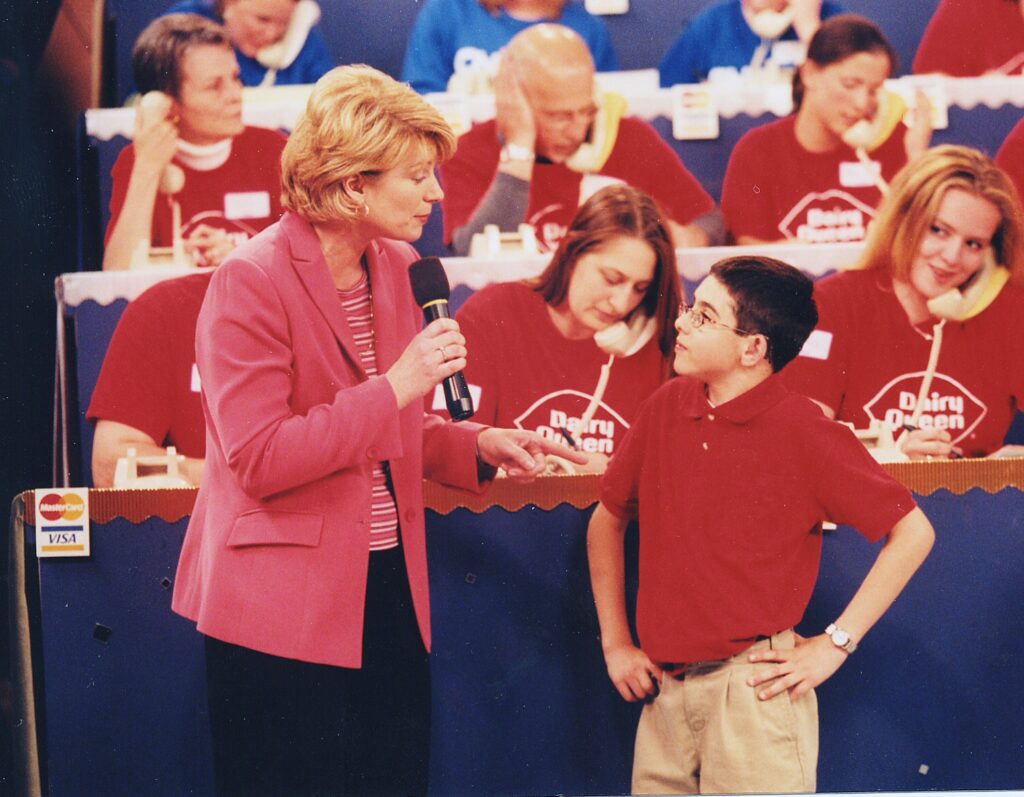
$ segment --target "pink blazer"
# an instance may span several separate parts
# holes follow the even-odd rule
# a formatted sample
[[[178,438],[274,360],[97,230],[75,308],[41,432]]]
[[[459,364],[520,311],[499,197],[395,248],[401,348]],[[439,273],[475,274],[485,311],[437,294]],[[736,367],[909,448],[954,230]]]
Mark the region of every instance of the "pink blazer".
[[[197,353],[207,431],[206,467],[179,561],[171,608],[196,622],[200,632],[231,643],[283,657],[347,667],[360,667],[369,546],[372,465],[382,459],[390,462],[412,595],[421,632],[429,650],[430,624],[422,481],[424,477],[459,487],[480,490],[475,448],[479,425],[443,423],[416,402],[401,410],[385,377],[367,378],[312,226],[289,212],[281,220],[238,248],[214,274],[196,327]],[[383,375],[422,326],[422,315],[411,294],[406,266],[418,256],[409,244],[378,239],[368,249],[378,370]]]

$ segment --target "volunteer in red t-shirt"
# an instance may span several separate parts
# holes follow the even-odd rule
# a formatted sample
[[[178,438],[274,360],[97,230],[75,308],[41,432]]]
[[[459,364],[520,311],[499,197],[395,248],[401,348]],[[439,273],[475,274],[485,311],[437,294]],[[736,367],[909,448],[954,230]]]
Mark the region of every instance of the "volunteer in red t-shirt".
[[[799,356],[783,374],[790,386],[821,403],[829,415],[864,429],[875,419],[893,429],[904,452],[912,457],[986,456],[999,450],[1016,413],[1024,401],[1024,338],[1015,332],[1024,316],[1024,217],[1010,180],[988,157],[971,148],[951,145],[934,148],[907,165],[894,181],[856,268],[824,279],[814,288],[820,321]],[[1001,453],[1024,453],[1024,446],[1006,446]]]
[[[989,74],[1024,75],[1024,4],[1019,0],[941,0],[922,38],[913,62],[913,73],[919,74],[936,72],[958,77],[971,77]]]
[[[741,138],[732,152],[723,185],[722,209],[728,227],[739,244],[753,244],[786,240],[818,243],[862,241],[881,196],[880,184],[891,179],[909,158],[927,148],[930,138],[927,101],[919,94],[911,129],[901,122],[902,99],[880,95],[884,81],[894,73],[898,57],[880,29],[866,18],[845,14],[825,20],[811,41],[805,62],[793,77],[794,114],[751,130]]]
[[[97,422],[93,442],[92,470],[93,484],[97,487],[112,487],[117,460],[132,446],[140,456],[163,453],[164,447],[172,445],[186,458],[181,474],[195,485],[200,481],[205,453],[205,426],[201,401],[199,374],[195,364],[195,332],[197,320],[212,272],[205,272],[163,281],[151,287],[130,303],[121,316],[110,343],[87,413],[89,420]]]
[[[674,342],[673,322],[681,294],[672,242],[657,205],[643,191],[617,184],[598,191],[579,210],[547,269],[535,281],[493,284],[472,295],[456,315],[469,350],[465,374],[477,406],[474,421],[538,432],[549,439],[574,443],[592,459],[584,469],[601,472],[625,434],[641,402],[668,378]],[[434,410],[444,409],[444,398],[439,389],[435,392]]]
[[[1020,200],[1024,205],[1024,117],[1021,118],[1005,139],[995,158],[996,164],[1009,175],[1015,186]]]
[[[496,119],[476,125],[460,138],[457,154],[440,168],[446,196],[443,203],[445,240],[459,255],[468,253],[473,236],[491,223],[506,231],[515,231],[524,222],[534,226],[540,245],[554,251],[580,204],[598,189],[612,182],[626,183],[649,193],[663,209],[676,246],[699,246],[723,242],[725,229],[713,200],[648,122],[625,116],[625,99],[613,93],[596,91],[594,62],[585,41],[568,27],[544,23],[517,33],[503,53],[495,83]]]
[[[140,104],[134,141],[121,153],[112,170],[111,219],[107,229],[103,265],[104,270],[128,269],[138,242],[148,239],[154,247],[173,244],[171,200],[164,190],[172,188],[168,173],[179,169],[184,178],[173,197],[181,208],[181,236],[201,267],[218,265],[234,247],[280,218],[280,158],[286,139],[279,131],[243,126],[239,69],[232,46],[220,26],[196,14],[173,14],[156,19],[141,33],[133,51],[133,67],[139,91],[164,93],[163,102],[150,107],[148,95]]]

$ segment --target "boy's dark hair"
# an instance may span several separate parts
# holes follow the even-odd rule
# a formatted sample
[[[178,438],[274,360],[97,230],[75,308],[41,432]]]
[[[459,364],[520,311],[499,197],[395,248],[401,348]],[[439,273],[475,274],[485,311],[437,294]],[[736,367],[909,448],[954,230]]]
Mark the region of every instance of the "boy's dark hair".
[[[818,313],[813,297],[813,281],[795,267],[772,258],[763,256],[739,256],[721,260],[711,267],[710,273],[726,287],[734,302],[738,328],[753,333],[763,334],[768,340],[768,360],[775,372],[779,371],[797,355],[818,321]]]
[[[180,87],[180,65],[186,52],[193,47],[204,45],[231,47],[227,34],[221,26],[200,15],[179,13],[159,17],[148,25],[139,36],[133,48],[132,63],[135,81],[140,94],[156,90],[178,98]]]

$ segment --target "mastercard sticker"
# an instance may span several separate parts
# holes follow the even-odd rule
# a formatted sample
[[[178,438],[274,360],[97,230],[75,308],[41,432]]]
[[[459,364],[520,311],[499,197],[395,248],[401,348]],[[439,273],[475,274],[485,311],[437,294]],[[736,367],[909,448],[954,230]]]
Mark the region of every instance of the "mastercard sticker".
[[[88,490],[83,488],[45,489],[35,491],[36,509],[36,557],[90,556]]]

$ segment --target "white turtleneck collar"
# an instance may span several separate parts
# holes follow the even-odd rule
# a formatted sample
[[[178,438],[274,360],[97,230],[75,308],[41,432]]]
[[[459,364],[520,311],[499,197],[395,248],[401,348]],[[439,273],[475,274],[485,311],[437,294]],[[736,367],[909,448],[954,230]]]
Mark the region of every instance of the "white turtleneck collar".
[[[226,162],[231,153],[233,139],[229,137],[213,144],[207,145],[198,145],[179,139],[177,143],[177,153],[176,158],[181,164],[198,171],[211,171],[220,167]]]

